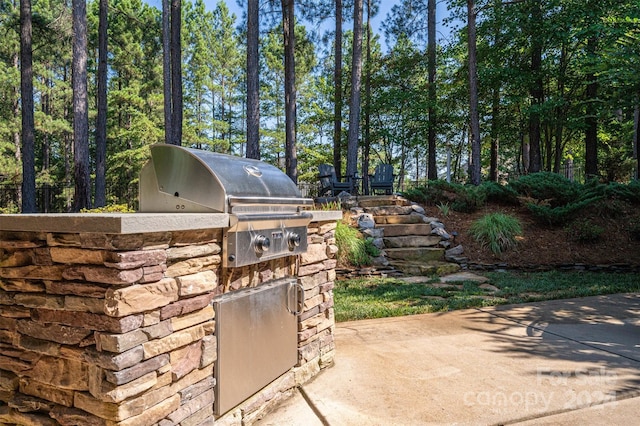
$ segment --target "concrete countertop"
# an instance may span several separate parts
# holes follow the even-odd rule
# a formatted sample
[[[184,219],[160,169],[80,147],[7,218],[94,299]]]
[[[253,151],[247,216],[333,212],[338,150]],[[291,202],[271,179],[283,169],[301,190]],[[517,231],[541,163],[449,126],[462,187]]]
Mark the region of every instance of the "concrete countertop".
[[[342,219],[343,215],[342,210],[314,210],[309,212],[313,215],[312,222],[335,221]]]
[[[83,213],[57,213],[55,214],[20,214],[0,215],[0,231],[58,232],[65,233],[96,233],[127,234],[219,228],[229,227],[229,214],[223,213]],[[314,221],[322,221],[339,220],[342,216],[341,211],[311,211]]]

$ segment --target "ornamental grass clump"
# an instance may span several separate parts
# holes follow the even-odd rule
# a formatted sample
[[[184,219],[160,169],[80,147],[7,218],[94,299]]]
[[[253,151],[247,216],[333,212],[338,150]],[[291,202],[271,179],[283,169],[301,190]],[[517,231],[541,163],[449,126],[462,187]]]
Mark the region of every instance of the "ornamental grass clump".
[[[372,260],[371,257],[375,257],[379,255],[379,250],[375,247],[370,239],[365,239],[358,230],[341,221],[337,225],[335,233],[336,243],[338,247],[338,264],[345,265],[349,264],[355,266],[361,266],[370,265]]]
[[[492,213],[484,216],[472,223],[470,229],[470,233],[483,247],[487,247],[495,254],[499,256],[502,252],[516,248],[517,243],[516,237],[522,234],[522,228],[518,218],[501,213]]]

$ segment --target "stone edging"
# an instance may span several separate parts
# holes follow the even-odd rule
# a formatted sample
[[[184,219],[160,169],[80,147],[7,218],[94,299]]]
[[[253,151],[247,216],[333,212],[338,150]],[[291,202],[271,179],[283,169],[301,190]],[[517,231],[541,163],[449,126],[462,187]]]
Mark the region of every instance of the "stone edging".
[[[507,263],[496,263],[492,264],[472,262],[460,263],[462,269],[478,271],[498,271],[502,270],[519,271],[549,271],[553,270],[566,271],[608,272],[631,273],[640,273],[640,265],[624,264],[607,264],[593,265],[582,263],[564,263],[545,265],[537,265],[533,264],[521,265],[511,265]]]

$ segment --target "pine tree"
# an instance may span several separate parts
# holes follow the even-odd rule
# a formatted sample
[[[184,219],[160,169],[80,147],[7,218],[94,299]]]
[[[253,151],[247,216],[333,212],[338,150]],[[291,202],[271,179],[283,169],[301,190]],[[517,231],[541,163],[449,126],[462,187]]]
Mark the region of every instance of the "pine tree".
[[[35,134],[34,113],[33,86],[32,53],[32,13],[30,0],[20,0],[20,27],[21,35],[20,40],[21,52],[20,56],[21,74],[22,132],[22,147],[21,151],[22,155],[23,172],[22,183],[22,213],[32,213],[36,212],[35,175],[35,167],[34,163],[35,151],[34,132]]]
[[[95,143],[96,145],[96,156],[95,161],[96,167],[95,176],[95,207],[101,207],[106,205],[106,175],[107,127],[107,64],[108,44],[107,40],[108,36],[108,0],[99,0],[98,49],[98,67],[97,90],[97,111]]]
[[[74,212],[91,207],[89,159],[88,118],[87,58],[87,25],[86,2],[82,0],[72,0],[73,31],[73,52],[72,71],[73,93],[73,119],[74,141],[74,179],[75,183],[74,206]]]
[[[347,160],[346,175],[349,180],[355,178],[357,171],[357,158],[359,142],[360,108],[360,94],[362,67],[362,31],[363,9],[363,0],[355,0],[354,5],[353,42],[351,78],[351,86],[349,122],[347,149]]]
[[[259,105],[260,101],[259,88],[259,52],[258,48],[259,44],[259,0],[248,0],[247,23],[247,51],[246,55],[247,79],[247,137],[246,158],[260,159],[260,138],[259,134],[260,122],[260,110]]]

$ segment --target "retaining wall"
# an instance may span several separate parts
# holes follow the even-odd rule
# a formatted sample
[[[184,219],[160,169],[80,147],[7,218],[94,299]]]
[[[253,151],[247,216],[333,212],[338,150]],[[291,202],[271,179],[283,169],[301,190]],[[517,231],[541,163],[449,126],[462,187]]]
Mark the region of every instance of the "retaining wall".
[[[317,212],[309,228],[307,253],[298,257],[291,256],[241,268],[227,269],[221,267],[222,224],[225,218],[196,220],[203,215],[125,215],[101,216],[81,215],[24,215],[0,218],[0,424],[43,425],[165,425],[250,424],[333,361],[334,351],[333,285],[335,278],[335,224],[341,212]],[[213,370],[217,354],[215,315],[210,301],[217,295],[287,276],[296,276],[305,290],[304,309],[298,320],[298,365],[221,418],[213,418],[215,380]],[[199,228],[197,224],[208,221],[212,227]]]

